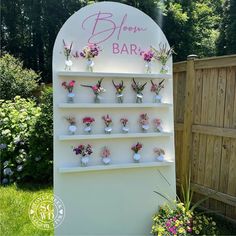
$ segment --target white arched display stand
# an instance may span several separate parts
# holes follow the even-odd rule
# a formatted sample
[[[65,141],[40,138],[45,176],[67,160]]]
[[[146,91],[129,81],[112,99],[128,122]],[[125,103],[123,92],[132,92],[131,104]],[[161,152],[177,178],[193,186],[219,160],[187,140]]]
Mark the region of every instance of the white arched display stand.
[[[152,63],[152,74],[144,73],[145,67],[140,52],[149,49],[151,45],[157,49],[160,43],[169,45],[165,36],[157,24],[148,16],[135,8],[123,4],[112,2],[102,2],[84,7],[70,17],[62,27],[56,39],[53,52],[54,123],[54,194],[61,198],[65,206],[65,218],[61,225],[55,229],[55,235],[147,235],[151,232],[152,216],[164,201],[153,191],[158,191],[171,197],[175,198],[175,164],[174,141],[172,70],[172,58],[168,60],[169,73],[160,75],[160,65],[157,61]],[[86,61],[83,57],[72,58],[73,65],[70,70],[65,70],[65,57],[63,53],[63,41],[69,44],[73,42],[72,49],[73,53],[79,52],[89,43],[96,43],[103,49],[95,59],[94,72],[86,72]],[[138,120],[141,113],[147,113],[150,119],[159,118],[163,121],[163,132],[156,132],[150,123],[150,130],[143,132],[139,128]],[[80,157],[75,155],[72,149],[80,144],[92,144],[93,152],[88,167],[80,167]],[[106,90],[101,103],[94,103],[92,91],[79,85],[84,84],[93,85],[103,77],[103,86]],[[162,103],[153,103],[153,95],[150,91],[151,79],[156,82],[165,79],[165,86],[161,93],[163,98]],[[131,87],[132,78],[142,83],[148,82],[143,92],[143,103],[135,103],[135,94]],[[123,80],[126,87],[124,95],[124,103],[116,103],[114,86],[112,80],[117,83]],[[66,103],[66,91],[61,84],[71,80],[75,81],[74,93],[75,93],[74,103]],[[139,163],[135,163],[132,158],[133,154],[131,146],[139,141],[144,145],[141,154],[142,158]],[[95,118],[92,134],[84,134],[82,119],[85,115]],[[111,134],[105,134],[103,121],[101,117],[108,114],[113,118],[113,129]],[[101,161],[101,148],[106,145],[110,149],[112,162],[108,165],[104,165]],[[65,117],[76,117],[77,131],[73,136],[68,133],[68,124]],[[154,146],[165,149],[165,162],[157,162],[153,151]],[[129,134],[121,133],[120,119],[126,116],[129,120]],[[162,173],[166,180],[161,176],[158,170]]]

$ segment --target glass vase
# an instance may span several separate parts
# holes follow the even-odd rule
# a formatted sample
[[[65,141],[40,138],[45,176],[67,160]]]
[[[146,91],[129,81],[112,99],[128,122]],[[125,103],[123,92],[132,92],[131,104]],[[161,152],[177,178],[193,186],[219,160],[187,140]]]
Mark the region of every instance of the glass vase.
[[[73,62],[69,59],[67,60],[65,60],[65,69],[66,71],[70,71],[73,64]]]
[[[82,156],[80,161],[81,165],[81,167],[87,167],[89,162],[89,156]]]
[[[156,127],[156,131],[159,132],[163,132],[163,129],[161,125],[157,125]]]
[[[133,158],[134,162],[138,163],[139,161],[140,163],[141,155],[138,153],[134,153]]]
[[[94,101],[94,103],[101,103],[101,97],[97,94],[95,94]]]
[[[162,101],[162,96],[158,94],[155,94],[154,99],[154,103],[161,103]]]
[[[102,157],[102,161],[104,165],[109,165],[111,161],[111,158],[109,157]]]
[[[141,127],[143,132],[147,132],[149,128],[149,125],[147,123],[146,125],[142,125]]]
[[[70,124],[68,128],[69,134],[74,135],[77,130],[77,127],[75,125],[71,124],[71,126]]]
[[[157,157],[156,155],[156,160],[160,162],[163,162],[164,160],[164,156],[162,155],[158,155]]]
[[[169,68],[166,64],[162,64],[161,66],[160,73],[162,74],[166,74],[167,72],[168,74]]]
[[[87,62],[87,71],[89,72],[93,72],[93,68],[95,64],[93,60],[92,59],[88,59]]]
[[[123,94],[116,94],[117,102],[118,103],[123,103],[124,99],[124,98]]]
[[[149,62],[150,61],[145,61],[145,72],[148,74],[152,73],[152,66],[151,61]]]
[[[74,99],[75,95],[73,92],[69,92],[67,95],[67,102],[70,103],[74,103]]]
[[[105,134],[111,134],[112,130],[112,127],[111,126],[107,126],[104,128]]]
[[[122,133],[128,133],[129,132],[129,128],[125,125],[123,125],[122,128]]]
[[[84,132],[87,134],[91,134],[92,132],[92,128],[90,123],[87,123],[84,128]]]
[[[143,95],[141,93],[137,93],[136,96],[136,103],[142,103],[143,101]]]

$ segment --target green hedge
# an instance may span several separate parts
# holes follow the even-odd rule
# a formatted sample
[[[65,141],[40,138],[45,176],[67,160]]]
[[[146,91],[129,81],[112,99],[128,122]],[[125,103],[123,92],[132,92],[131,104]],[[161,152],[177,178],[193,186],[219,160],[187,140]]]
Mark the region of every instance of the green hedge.
[[[23,63],[19,60],[8,54],[6,54],[0,58],[0,99],[8,100],[12,100],[15,96],[20,96],[23,98],[30,98],[33,96],[33,92],[37,89],[38,85],[37,82],[38,82],[40,78],[38,74],[32,70],[26,69],[23,68]]]

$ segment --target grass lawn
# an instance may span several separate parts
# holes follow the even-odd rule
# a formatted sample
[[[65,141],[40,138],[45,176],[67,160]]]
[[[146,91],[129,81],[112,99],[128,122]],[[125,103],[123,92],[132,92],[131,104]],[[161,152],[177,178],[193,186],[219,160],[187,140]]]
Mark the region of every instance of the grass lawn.
[[[0,187],[0,234],[6,236],[43,236],[54,235],[53,230],[41,230],[35,227],[31,222],[28,215],[28,212],[30,201],[38,195],[44,193],[53,193],[52,187],[43,188],[43,189],[39,186],[34,187],[30,186],[22,188],[18,188],[14,185],[6,187]]]

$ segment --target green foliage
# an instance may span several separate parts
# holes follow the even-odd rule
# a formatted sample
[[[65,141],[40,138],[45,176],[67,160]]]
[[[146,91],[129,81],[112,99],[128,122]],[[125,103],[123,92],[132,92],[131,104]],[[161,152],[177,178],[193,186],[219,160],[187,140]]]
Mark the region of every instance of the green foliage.
[[[220,27],[220,35],[217,44],[217,50],[219,55],[231,54],[235,54],[236,52],[236,39],[235,41],[236,35],[236,0],[225,0],[223,8],[223,14],[222,21]]]
[[[38,117],[34,127],[34,132],[32,132],[29,141],[29,146],[30,154],[31,158],[27,169],[30,176],[32,176],[32,180],[36,182],[52,183],[53,179],[53,97],[52,88],[48,88],[43,91],[41,98],[40,105],[41,113]]]
[[[0,99],[10,100],[14,98],[14,97],[18,95],[24,98],[32,97],[32,92],[38,87],[37,82],[39,79],[39,75],[34,72],[33,70],[25,69],[23,67],[23,63],[19,60],[8,54],[6,54],[0,58]]]
[[[1,157],[0,159],[1,163],[1,169],[2,183],[19,182],[26,178],[28,174],[26,170],[30,158],[29,151],[29,139],[34,129],[37,120],[41,113],[41,108],[37,107],[34,101],[21,98],[18,96],[16,96],[13,101],[7,100],[8,101],[0,100],[0,118],[1,122],[0,131],[0,145]]]
[[[221,4],[221,0],[211,1],[212,0],[200,1],[189,1],[167,0],[164,1],[165,7],[165,13],[163,16],[163,21],[162,28],[167,37],[169,41],[170,45],[174,45],[175,50],[177,54],[175,57],[175,60],[186,60],[187,55],[192,54],[196,54],[200,57],[208,56],[212,56],[216,54],[216,42],[218,38],[219,32],[219,25],[221,17],[221,8],[219,7]]]
[[[41,102],[39,106],[32,100],[27,100],[19,97],[15,97],[14,101],[1,101],[0,116],[2,123],[0,127],[1,168],[2,178],[1,182],[4,184],[15,182],[20,183],[28,182],[47,183],[52,183],[53,174],[52,167],[53,149],[52,104],[52,89],[46,89],[41,98]]]

